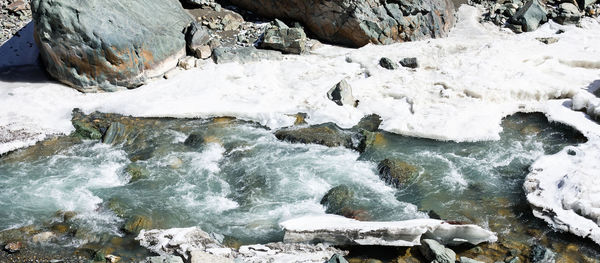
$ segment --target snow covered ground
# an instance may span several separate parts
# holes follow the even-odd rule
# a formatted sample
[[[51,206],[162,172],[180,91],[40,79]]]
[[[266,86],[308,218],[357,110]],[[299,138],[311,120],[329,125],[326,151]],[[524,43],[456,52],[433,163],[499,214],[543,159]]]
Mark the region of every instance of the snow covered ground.
[[[577,94],[586,94],[600,79],[600,21],[585,17],[580,27],[564,26],[549,22],[534,32],[517,35],[489,24],[479,24],[480,9],[463,5],[458,12],[458,22],[448,38],[381,46],[369,45],[359,49],[326,46],[303,56],[286,55],[282,61],[264,61],[242,65],[205,63],[202,67],[182,72],[173,77],[154,81],[137,89],[113,93],[83,94],[63,85],[46,80],[36,66],[11,67],[0,70],[0,154],[32,144],[53,134],[69,134],[73,129],[70,122],[72,109],[77,107],[89,112],[96,110],[145,117],[196,117],[231,116],[259,122],[272,128],[293,124],[294,118],[290,114],[305,112],[310,116],[309,123],[332,121],[349,128],[366,114],[376,113],[383,117],[382,128],[395,133],[443,140],[470,141],[499,139],[502,117],[518,111],[544,111],[551,119],[575,126],[588,136],[589,142],[576,148],[577,155],[568,155],[568,150],[543,158],[534,165],[525,188],[531,190],[528,200],[541,209],[552,206],[556,221],[538,213],[555,226],[583,224],[584,218],[595,223],[584,229],[595,229],[595,240],[599,243],[597,194],[600,185],[592,183],[599,166],[591,161],[600,154],[599,126],[587,119],[584,114],[570,110],[569,99]],[[326,92],[343,78],[353,87],[353,94],[360,102],[358,107],[339,106],[327,99]],[[0,67],[33,63],[35,47],[16,52],[5,45],[0,50]],[[381,68],[377,63],[383,55],[397,61],[405,57],[418,57],[420,67],[415,70],[402,68],[392,71]],[[539,42],[536,37],[557,37],[559,42],[548,45]],[[557,185],[557,179],[569,173],[569,184]],[[579,95],[589,98],[576,103],[597,106],[588,95]],[[578,199],[567,199],[569,193],[578,193]],[[561,216],[560,208],[570,215]],[[561,28],[565,33],[555,34]],[[25,43],[32,39],[20,39]]]

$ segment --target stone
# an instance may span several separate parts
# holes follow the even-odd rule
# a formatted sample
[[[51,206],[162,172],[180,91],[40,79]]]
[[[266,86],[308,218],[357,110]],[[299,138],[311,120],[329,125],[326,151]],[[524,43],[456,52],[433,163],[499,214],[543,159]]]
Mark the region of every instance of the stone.
[[[195,67],[196,62],[195,58],[190,56],[185,56],[187,57],[184,57],[179,60],[178,65],[179,67],[184,69],[185,70],[189,70]]]
[[[32,241],[35,243],[47,243],[51,241],[52,239],[56,238],[56,235],[54,233],[50,232],[43,232],[37,234],[32,237]]]
[[[93,124],[82,121],[77,120],[73,120],[72,123],[75,128],[74,136],[84,139],[87,139],[98,140],[102,138],[102,134],[99,129],[96,128]]]
[[[421,246],[419,246],[419,250],[424,257],[428,260],[432,262],[441,263],[456,263],[456,253],[450,249],[445,247],[436,241],[432,239],[424,239]]]
[[[539,245],[535,244],[537,245],[533,245],[531,250],[530,259],[532,263],[554,263],[555,261],[555,253],[553,252],[549,249],[543,246]]]
[[[222,30],[225,31],[230,31],[239,29],[239,28],[243,22],[243,18],[237,14],[233,15],[235,14],[227,13],[221,20],[221,24],[223,28]]]
[[[201,250],[192,250],[190,253],[190,263],[235,263],[232,259],[207,253]]]
[[[579,23],[583,15],[575,5],[571,3],[561,3],[558,7],[558,12],[557,16],[554,20],[559,23],[564,25],[565,24],[575,24]]]
[[[585,10],[586,8],[587,7],[597,2],[597,0],[576,0],[577,4],[581,10]]]
[[[415,166],[398,159],[385,159],[379,163],[377,168],[380,178],[384,180],[386,183],[391,185],[397,188],[402,188],[413,179],[418,176],[419,172],[419,168]]]
[[[341,215],[344,215],[345,210],[351,208],[351,202],[354,197],[354,193],[348,186],[344,185],[339,185],[329,190],[320,201],[320,204],[326,207],[326,213]]]
[[[259,15],[293,21],[297,21],[303,24],[305,28],[322,41],[352,47],[360,47],[369,43],[382,44],[418,40],[433,37],[444,37],[454,24],[454,6],[451,0],[412,1],[406,0],[390,1],[368,0],[340,0],[326,1],[300,0],[274,1],[270,0],[232,0],[231,3]]]
[[[108,128],[103,136],[102,141],[103,143],[110,144],[115,144],[121,142],[126,139],[126,126],[118,122],[111,122],[110,126]]]
[[[325,124],[312,125],[308,127],[294,127],[281,129],[275,132],[276,138],[280,140],[295,143],[314,144],[318,144],[330,147],[337,147],[342,146],[351,149],[359,150],[361,144],[364,143],[364,137],[360,134],[345,131],[335,124],[333,123],[323,123]]]
[[[208,45],[203,45],[197,49],[196,56],[201,59],[206,59],[210,58],[212,54],[212,50],[210,46]],[[198,66],[197,64],[196,66]]]
[[[21,0],[17,0],[13,2],[7,6],[6,5],[7,10],[12,11],[10,12],[16,13],[20,11],[28,10],[29,9],[29,5],[27,1]]]
[[[116,263],[121,262],[121,257],[113,255],[109,255],[111,254],[105,256],[105,259],[107,263]]]
[[[49,74],[58,80],[83,92],[113,91],[125,88],[135,88],[145,83],[150,78],[160,77],[166,72],[176,66],[179,59],[185,55],[185,37],[182,32],[193,20],[186,12],[177,0],[134,0],[130,1],[108,0],[89,1],[69,0],[60,1],[46,0],[33,0],[31,4],[35,29],[34,35],[40,51],[41,58]]]
[[[197,227],[191,227],[189,228],[155,229],[151,230],[142,230],[135,239],[139,241],[141,246],[146,248],[152,252],[159,254],[177,254],[182,255],[187,260],[190,252],[195,250],[206,251],[210,249],[227,249],[230,253],[232,250],[224,247],[208,233]]]
[[[201,133],[193,133],[189,135],[184,142],[184,145],[194,148],[197,148],[204,144],[204,139]]]
[[[209,32],[207,28],[201,25],[201,23],[194,21],[196,22],[191,23],[189,27],[187,28],[186,33],[186,39],[187,47],[197,58],[202,58],[202,52],[201,48],[207,45],[211,39]]]
[[[141,232],[141,231],[145,229],[149,229],[152,227],[152,223],[151,219],[146,216],[140,215],[134,215],[134,216],[128,219],[125,223],[123,230],[128,233],[133,234],[137,234]]]
[[[16,242],[10,242],[4,246],[4,250],[9,253],[16,253],[20,251],[22,247],[22,242],[18,241]]]
[[[276,50],[281,51],[284,53],[296,54],[300,54],[306,52],[306,44],[307,40],[306,35],[303,29],[299,28],[288,28],[272,27],[267,29],[265,33],[262,41],[260,47],[263,48]]]
[[[348,263],[348,262],[343,256],[338,254],[334,254],[326,263]]]
[[[283,57],[281,52],[272,50],[260,50],[253,47],[232,48],[224,47],[213,48],[212,57],[216,64],[230,63],[234,62],[237,63],[242,64],[265,60],[281,60]]]
[[[274,25],[279,28],[289,28],[284,22],[278,19],[275,19],[273,22]]]
[[[379,62],[379,65],[384,68],[390,70],[394,70],[398,68],[399,67],[397,63],[396,63],[390,59],[385,57],[382,57]]]
[[[142,263],[184,263],[183,259],[180,257],[171,255],[168,255],[164,256],[160,256],[148,257],[143,261],[139,262]]]
[[[324,244],[316,244],[286,243],[278,242],[276,243],[272,243],[242,246],[239,250],[239,253],[236,257],[236,261],[248,263],[282,262],[325,262],[335,254],[346,255],[346,252],[332,246]],[[289,260],[291,259],[298,259],[296,260]]]
[[[465,257],[460,257],[460,263],[486,263],[484,262],[483,262],[469,258]]]
[[[360,130],[364,130],[370,132],[374,132],[378,131],[379,127],[382,122],[382,120],[380,116],[376,114],[372,114],[365,116],[361,119],[357,125],[353,127],[353,129]]]
[[[558,42],[559,39],[555,37],[540,37],[535,39],[543,43],[549,45],[547,44],[552,44]]]
[[[404,58],[400,61],[400,65],[404,66],[402,67],[413,68],[418,68],[419,66],[418,61],[416,57],[410,57],[408,58]]]
[[[347,80],[342,80],[331,88],[327,93],[327,97],[334,102],[339,106],[348,105],[355,107],[358,105],[358,100],[355,99],[352,94],[352,89],[350,85],[345,81]]]
[[[533,31],[538,28],[538,26],[547,21],[547,12],[544,6],[537,0],[528,0],[522,7],[518,9],[516,14],[511,18],[512,23],[515,24],[521,25],[524,32],[528,32]]]

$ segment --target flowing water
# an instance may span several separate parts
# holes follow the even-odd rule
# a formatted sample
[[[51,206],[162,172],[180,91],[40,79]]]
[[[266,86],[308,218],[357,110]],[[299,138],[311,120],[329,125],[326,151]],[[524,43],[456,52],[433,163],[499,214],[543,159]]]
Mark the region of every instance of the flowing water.
[[[232,237],[243,243],[261,243],[281,240],[283,233],[277,224],[281,221],[308,214],[324,214],[326,209],[318,203],[325,193],[334,186],[345,184],[355,192],[354,204],[372,220],[388,221],[428,217],[428,211],[433,211],[443,219],[478,224],[497,232],[502,238],[532,243],[531,227],[548,231],[544,224],[530,215],[521,187],[529,165],[541,155],[554,153],[566,146],[582,142],[586,139],[570,128],[549,124],[543,114],[516,114],[506,118],[502,124],[504,130],[499,141],[467,143],[444,142],[379,133],[372,147],[362,154],[345,148],[330,148],[319,145],[294,144],[277,140],[271,131],[252,123],[222,118],[207,120],[169,119],[145,119],[136,140],[113,145],[91,140],[80,141],[71,137],[54,138],[27,149],[14,152],[0,159],[0,230],[33,225],[40,229],[51,230],[62,221],[56,217],[57,211],[72,211],[76,213],[69,226],[74,231],[58,232],[53,246],[74,248],[89,243],[114,246],[118,254],[121,237],[132,238],[121,230],[126,219],[134,215],[146,217],[152,228],[164,228],[198,226],[204,230]],[[419,176],[400,189],[386,185],[378,176],[376,163],[386,158],[399,158],[419,167]],[[200,134],[204,142],[194,147],[183,144],[191,133]],[[136,167],[143,175],[141,179],[132,180],[130,167]]]

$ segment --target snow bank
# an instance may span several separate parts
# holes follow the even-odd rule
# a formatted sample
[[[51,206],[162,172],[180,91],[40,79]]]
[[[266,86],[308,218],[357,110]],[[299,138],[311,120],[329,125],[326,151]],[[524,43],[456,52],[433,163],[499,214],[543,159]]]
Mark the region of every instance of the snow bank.
[[[51,82],[29,81],[30,72],[15,72],[14,68],[7,72],[0,73],[0,126],[5,134],[14,134],[0,141],[0,153],[28,145],[51,134],[66,134],[71,132],[70,115],[72,108],[78,107],[87,112],[96,110],[145,117],[207,117],[228,115],[259,122],[272,128],[276,128],[292,124],[294,119],[288,115],[300,112],[308,113],[310,124],[332,121],[344,127],[351,127],[364,115],[375,113],[383,117],[382,128],[396,133],[445,140],[467,141],[499,139],[501,118],[517,111],[540,111],[545,100],[572,96],[598,78],[596,65],[600,58],[600,23],[587,18],[581,27],[563,26],[550,22],[534,32],[516,35],[491,25],[478,23],[480,12],[476,7],[463,6],[458,10],[459,22],[447,38],[382,46],[370,45],[357,49],[327,46],[303,56],[286,55],[282,61],[264,61],[242,65],[234,63],[216,65],[208,61],[202,67],[183,72],[171,78],[155,81],[137,89],[107,94],[81,94],[68,87]],[[360,102],[359,107],[339,106],[327,99],[326,92],[343,78],[353,87],[353,94]],[[421,67],[415,70],[404,68],[391,71],[377,65],[382,55],[397,61],[405,57],[417,57]],[[545,45],[534,38],[552,36],[560,39],[556,44]],[[558,29],[563,29],[566,33],[554,34]],[[28,136],[14,136],[19,133]]]
[[[494,233],[475,225],[453,225],[440,220],[430,219],[419,219],[402,221],[380,222],[359,221],[335,215],[321,215],[319,216],[307,216],[290,220],[280,223],[285,232],[284,241],[290,243],[312,242],[316,241],[331,243],[337,245],[366,245],[399,246],[405,247],[419,245],[422,236],[434,239],[444,244],[455,245],[467,242],[476,245],[483,242],[497,242],[497,237]]]

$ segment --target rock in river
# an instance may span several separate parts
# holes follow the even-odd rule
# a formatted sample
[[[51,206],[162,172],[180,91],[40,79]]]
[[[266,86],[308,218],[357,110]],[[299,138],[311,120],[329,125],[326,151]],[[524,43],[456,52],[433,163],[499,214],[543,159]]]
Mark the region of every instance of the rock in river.
[[[454,6],[451,0],[418,0],[414,1],[404,0],[334,0],[330,1],[296,0],[277,1],[269,0],[232,0],[231,3],[260,15],[302,22],[310,32],[323,41],[354,47],[360,47],[369,43],[384,44],[422,39],[430,37],[444,37],[454,24]]]
[[[40,49],[41,57],[49,74],[64,83],[84,92],[113,91],[120,87],[135,88],[145,83],[147,79],[161,76],[170,69],[175,67],[179,59],[184,56],[186,43],[183,31],[192,20],[177,0],[132,0],[128,1],[108,0],[83,1],[75,0],[33,0],[31,4],[35,29],[34,35]]]
[[[419,168],[415,166],[405,162],[401,160],[393,159],[385,159],[378,164],[378,170],[380,177],[387,183],[397,188],[401,188],[402,187],[419,174]]]
[[[352,149],[360,150],[360,147],[364,142],[365,137],[360,133],[355,133],[343,130],[334,123],[325,123],[323,124],[313,125],[308,127],[298,128],[294,127],[281,129],[275,132],[275,136],[280,140],[291,142],[293,143],[318,144],[324,145],[330,147],[336,147],[341,146]]]

